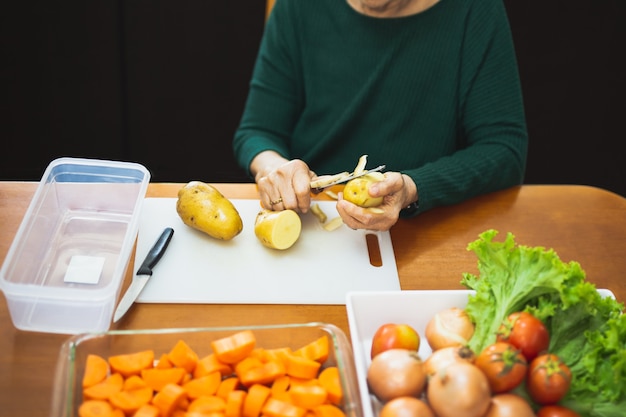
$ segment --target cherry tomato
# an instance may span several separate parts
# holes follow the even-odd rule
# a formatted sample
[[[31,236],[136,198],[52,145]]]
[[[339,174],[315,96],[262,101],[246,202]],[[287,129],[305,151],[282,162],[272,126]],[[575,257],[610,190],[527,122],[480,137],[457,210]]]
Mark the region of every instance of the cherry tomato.
[[[523,380],[526,374],[528,367],[526,359],[516,347],[508,343],[501,342],[497,342],[485,348],[476,358],[475,365],[486,374],[492,393],[502,393],[511,390],[520,384]]]
[[[539,404],[543,405],[554,404],[561,400],[568,391],[571,381],[571,372],[568,366],[556,355],[548,353],[537,356],[531,363],[530,362],[526,383],[527,390],[533,400]]]
[[[580,415],[574,411],[570,409],[560,405],[547,405],[538,410],[537,417],[580,417]]]
[[[525,312],[516,312],[509,315],[502,324],[497,333],[497,341],[508,342],[518,348],[529,362],[533,360],[537,355],[548,350],[550,339],[549,332],[541,320],[538,319],[530,313]]]

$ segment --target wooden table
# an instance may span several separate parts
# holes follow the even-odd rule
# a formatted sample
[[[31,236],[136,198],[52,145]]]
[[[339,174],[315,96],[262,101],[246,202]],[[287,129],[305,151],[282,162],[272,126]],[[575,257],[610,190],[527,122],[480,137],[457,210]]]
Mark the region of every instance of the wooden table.
[[[437,209],[410,220],[400,220],[391,232],[401,286],[404,290],[445,289],[459,289],[463,272],[477,273],[475,255],[465,249],[468,243],[475,240],[479,233],[492,228],[500,231],[500,238],[511,231],[520,245],[552,247],[564,261],[577,260],[586,272],[588,280],[598,287],[611,289],[619,301],[626,302],[626,281],[623,277],[626,270],[626,199],[604,190],[585,186],[544,186],[530,185],[510,189],[476,198],[459,205]],[[19,331],[12,324],[4,296],[0,298],[0,408],[2,416],[47,416],[53,385],[53,376],[59,347],[69,336]],[[114,328],[136,329],[143,328],[236,325],[321,321],[335,323],[349,335],[345,306],[295,305],[223,305],[137,304]],[[0,263],[4,260],[37,185],[33,182],[0,182]],[[215,184],[228,198],[257,198],[255,184]],[[154,183],[148,189],[148,197],[174,197],[182,184]],[[132,267],[128,269],[124,288],[128,285]]]

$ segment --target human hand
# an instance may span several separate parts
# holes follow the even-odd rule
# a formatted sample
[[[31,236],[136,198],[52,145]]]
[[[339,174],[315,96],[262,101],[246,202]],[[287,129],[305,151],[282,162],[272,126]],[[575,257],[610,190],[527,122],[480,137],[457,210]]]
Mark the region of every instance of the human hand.
[[[383,197],[383,203],[374,210],[367,208],[363,208],[343,199],[343,193],[340,192],[337,204],[337,210],[343,221],[347,226],[353,229],[361,229],[385,231],[390,229],[399,219],[399,215],[401,210],[412,202],[417,200],[417,187],[411,178],[404,174],[397,172],[386,172],[384,180],[374,184],[369,188],[369,192],[372,197]]]
[[[314,174],[305,162],[297,159],[289,161],[284,158],[281,160],[274,159],[272,165],[266,166],[265,170],[258,172],[255,178],[259,191],[261,202],[264,208],[272,210],[281,210],[290,209],[304,213],[308,212],[310,205],[310,182]]]

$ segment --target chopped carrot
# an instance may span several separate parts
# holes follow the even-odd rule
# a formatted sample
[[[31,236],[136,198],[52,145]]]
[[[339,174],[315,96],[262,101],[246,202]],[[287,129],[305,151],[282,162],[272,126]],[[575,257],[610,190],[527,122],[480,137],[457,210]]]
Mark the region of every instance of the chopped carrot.
[[[79,407],[78,412],[79,417],[110,417],[113,411],[113,409],[109,402],[102,400],[87,400],[82,403]]]
[[[166,384],[180,384],[186,373],[185,369],[181,368],[177,368],[165,368],[161,369],[157,368],[152,368],[141,370],[141,377],[147,385],[156,391],[160,391]]]
[[[174,365],[170,361],[167,353],[163,353],[158,360],[155,366],[155,367],[160,369],[167,368],[172,368]]]
[[[286,357],[293,354],[292,348],[286,347],[283,348],[279,348],[271,349],[266,350],[265,354],[266,356],[266,361],[274,360],[275,361],[281,361],[286,364]]]
[[[109,366],[107,361],[102,357],[98,355],[93,354],[89,354],[86,359],[86,363],[82,383],[82,387],[86,388],[101,382],[106,378],[109,372]]]
[[[229,377],[222,380],[216,392],[216,395],[224,399],[226,399],[229,393],[234,390],[238,388],[240,383],[239,379],[236,377]]]
[[[286,392],[289,388],[291,383],[290,381],[290,377],[286,375],[282,375],[274,380],[271,386],[271,396],[275,398],[282,399],[289,398],[289,394]]]
[[[226,401],[223,399],[214,395],[210,396],[204,396],[194,399],[189,405],[187,412],[199,412],[204,413],[219,412],[223,412],[226,407]]]
[[[120,409],[114,408],[110,416],[111,417],[126,417],[126,414]]]
[[[259,366],[248,369],[239,374],[239,379],[244,386],[250,386],[257,383],[268,385],[272,383],[277,378],[286,374],[286,369],[282,362],[276,361],[270,361]]]
[[[182,385],[187,393],[188,398],[193,399],[203,396],[211,396],[216,394],[218,388],[221,383],[221,376],[219,372],[215,372],[208,375],[188,381]]]
[[[248,356],[237,363],[234,368],[235,374],[241,378],[241,374],[245,373],[249,369],[261,366],[264,362],[260,359],[256,357]]]
[[[328,393],[325,388],[320,385],[308,384],[310,385],[296,385],[289,389],[289,395],[293,403],[298,406],[308,409],[312,409],[317,406],[325,403],[328,397]]]
[[[123,411],[127,414],[136,412],[141,406],[149,404],[153,396],[153,389],[147,386],[146,387],[125,391],[123,390],[113,394],[109,399],[110,403],[115,407]]]
[[[124,380],[121,374],[115,373],[108,377],[103,381],[97,384],[84,389],[83,394],[84,398],[88,399],[101,400],[105,400],[109,399],[111,395],[122,390]]]
[[[112,356],[108,358],[109,364],[113,372],[119,372],[122,376],[127,377],[140,374],[141,370],[151,368],[153,367],[154,359],[154,350],[146,350],[130,354],[124,354]]]
[[[327,390],[328,394],[328,398],[331,403],[336,405],[340,404],[343,398],[343,392],[341,380],[338,368],[336,366],[332,366],[324,369],[319,373],[318,378],[319,383]]]
[[[312,379],[317,377],[319,370],[321,366],[321,363],[314,360],[292,354],[286,356],[286,371],[287,375],[305,379]]]
[[[270,388],[264,385],[260,384],[255,384],[248,388],[248,393],[244,401],[243,409],[242,413],[243,417],[258,417],[261,413],[263,407],[271,392]]]
[[[255,347],[256,341],[254,333],[250,330],[245,330],[234,334],[211,342],[211,346],[215,354],[220,361],[227,364],[233,364],[240,361],[250,354]]]
[[[228,395],[226,401],[226,406],[224,411],[225,417],[241,417],[243,410],[243,406],[247,393],[243,390],[232,390]]]
[[[160,410],[155,406],[151,404],[145,404],[140,407],[132,416],[133,417],[159,417],[160,413]]]
[[[171,363],[180,368],[184,368],[187,372],[192,373],[195,368],[197,362],[199,358],[197,354],[187,343],[182,340],[179,340],[168,354],[168,357]]]
[[[324,335],[304,346],[298,349],[294,353],[297,355],[323,363],[327,360],[330,352],[328,336]]]
[[[346,414],[338,407],[332,404],[323,404],[314,408],[313,411],[316,417],[346,417]]]
[[[307,410],[299,406],[293,404],[289,402],[270,397],[266,402],[262,408],[262,415],[270,417],[304,417]]]
[[[160,410],[161,417],[170,417],[173,412],[185,398],[186,394],[183,388],[176,384],[171,383],[166,385],[158,392],[154,396],[151,403]]]
[[[135,375],[124,380],[122,390],[131,390],[145,387],[147,386],[146,382],[139,376]]]
[[[199,360],[193,373],[193,376],[196,378],[218,371],[223,375],[227,375],[232,374],[233,370],[230,365],[220,362],[215,354],[212,353],[204,357]]]

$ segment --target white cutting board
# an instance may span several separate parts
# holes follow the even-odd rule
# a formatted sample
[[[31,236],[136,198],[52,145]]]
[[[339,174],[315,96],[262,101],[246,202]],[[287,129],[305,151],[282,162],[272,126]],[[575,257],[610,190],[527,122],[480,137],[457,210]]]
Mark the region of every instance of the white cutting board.
[[[134,270],[136,271],[147,253],[165,227],[172,227],[175,231],[167,251],[153,270],[154,274],[136,301],[149,303],[314,304],[345,304],[348,291],[368,291],[401,290],[389,232],[374,232],[351,229],[344,225],[333,231],[326,231],[312,213],[301,215],[302,231],[299,240],[289,249],[280,251],[264,247],[254,235],[254,221],[260,208],[259,200],[231,200],[241,215],[244,224],[242,232],[230,241],[218,240],[183,224],[176,211],[176,198],[146,198],[141,212]],[[382,266],[373,266],[370,262],[365,234],[377,235]],[[318,201],[320,206],[330,219],[338,215],[333,201]]]

